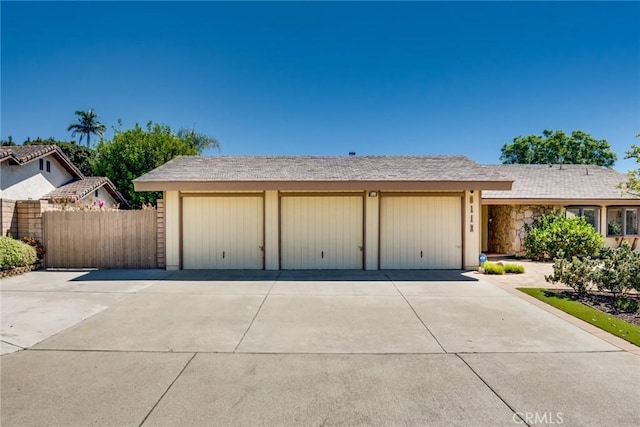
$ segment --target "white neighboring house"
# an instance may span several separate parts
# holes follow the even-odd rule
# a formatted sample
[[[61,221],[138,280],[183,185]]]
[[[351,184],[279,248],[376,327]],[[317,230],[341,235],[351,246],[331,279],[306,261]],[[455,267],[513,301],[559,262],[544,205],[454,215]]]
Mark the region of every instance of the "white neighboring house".
[[[86,205],[92,204],[110,207],[128,207],[127,201],[107,177],[85,177],[82,173],[56,145],[33,145],[31,146],[12,146],[0,147],[0,220],[2,227],[2,236],[14,225],[6,225],[15,222],[15,202],[30,200],[34,201],[45,200],[52,204],[74,204],[78,201]]]

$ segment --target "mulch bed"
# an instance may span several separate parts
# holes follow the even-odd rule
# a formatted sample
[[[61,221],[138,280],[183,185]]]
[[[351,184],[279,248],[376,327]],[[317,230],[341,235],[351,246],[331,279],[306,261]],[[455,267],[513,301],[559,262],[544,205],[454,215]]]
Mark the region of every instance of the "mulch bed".
[[[584,304],[622,320],[635,325],[640,326],[640,311],[633,313],[620,312],[615,306],[615,300],[609,293],[593,292],[580,297],[573,291],[561,290],[552,290],[556,294],[576,300]],[[640,296],[636,295],[629,298],[634,298],[640,302]]]

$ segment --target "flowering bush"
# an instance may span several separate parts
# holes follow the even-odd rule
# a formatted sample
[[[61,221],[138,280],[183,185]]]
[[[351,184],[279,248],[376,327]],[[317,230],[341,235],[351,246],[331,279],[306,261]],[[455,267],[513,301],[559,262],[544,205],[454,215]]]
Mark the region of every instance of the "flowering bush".
[[[83,201],[70,197],[65,197],[63,198],[53,199],[52,202],[57,210],[66,211],[110,211],[119,209],[119,205],[109,206],[102,200],[98,199],[90,198],[88,203],[84,203]]]
[[[46,251],[44,247],[41,242],[33,237],[27,236],[22,239],[22,242],[26,243],[34,248],[36,252],[37,258],[40,262],[44,257]]]

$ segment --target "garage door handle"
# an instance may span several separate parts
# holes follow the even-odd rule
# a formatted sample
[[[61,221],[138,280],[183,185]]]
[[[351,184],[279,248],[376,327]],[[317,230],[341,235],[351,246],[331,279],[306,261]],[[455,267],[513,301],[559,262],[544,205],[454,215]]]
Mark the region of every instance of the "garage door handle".
[[[225,256],[225,251],[223,251],[222,253],[222,257],[224,260]]]
[[[324,258],[324,253],[325,252],[321,251],[321,258]]]
[[[420,258],[423,258],[423,251],[420,251]]]

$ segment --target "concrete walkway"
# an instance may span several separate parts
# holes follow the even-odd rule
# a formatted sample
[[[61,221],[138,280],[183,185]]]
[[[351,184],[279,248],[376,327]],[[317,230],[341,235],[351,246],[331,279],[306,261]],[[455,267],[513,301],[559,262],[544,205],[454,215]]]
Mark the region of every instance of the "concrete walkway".
[[[478,274],[446,271],[307,272],[117,271],[66,272],[45,271],[5,280],[1,284],[3,353],[1,361],[1,424],[5,426],[52,425],[395,425],[531,425],[545,423],[572,425],[636,425],[640,415],[640,358],[511,293],[507,284],[493,284]]]

